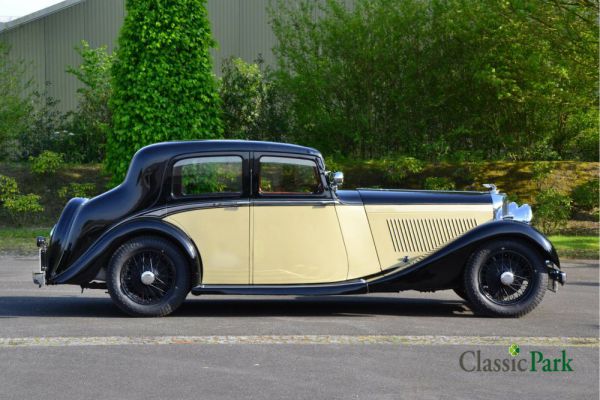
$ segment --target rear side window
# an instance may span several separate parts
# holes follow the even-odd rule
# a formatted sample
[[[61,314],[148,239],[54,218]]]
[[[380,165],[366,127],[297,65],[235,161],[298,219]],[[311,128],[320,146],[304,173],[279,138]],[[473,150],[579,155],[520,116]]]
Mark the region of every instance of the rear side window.
[[[312,160],[281,157],[263,156],[260,160],[259,193],[267,195],[315,195],[322,194],[324,190],[316,163]]]
[[[186,196],[221,195],[231,195],[242,194],[243,186],[242,158],[238,156],[215,156],[213,157],[200,157],[181,160],[176,163],[173,168],[173,195],[177,197]]]

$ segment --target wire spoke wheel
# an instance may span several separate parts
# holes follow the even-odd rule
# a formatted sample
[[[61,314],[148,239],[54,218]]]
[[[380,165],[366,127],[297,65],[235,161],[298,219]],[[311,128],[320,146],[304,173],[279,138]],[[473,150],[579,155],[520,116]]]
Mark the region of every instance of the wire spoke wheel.
[[[515,251],[507,249],[501,249],[491,254],[482,266],[479,272],[479,288],[482,294],[491,301],[500,305],[508,305],[517,303],[529,296],[532,291],[532,286],[535,270],[530,261],[524,256]]]
[[[120,282],[123,292],[129,299],[138,304],[143,305],[159,304],[164,298],[169,296],[175,288],[176,278],[176,269],[173,263],[164,253],[159,250],[151,249],[143,249],[131,255],[125,262],[121,270],[120,277]]]

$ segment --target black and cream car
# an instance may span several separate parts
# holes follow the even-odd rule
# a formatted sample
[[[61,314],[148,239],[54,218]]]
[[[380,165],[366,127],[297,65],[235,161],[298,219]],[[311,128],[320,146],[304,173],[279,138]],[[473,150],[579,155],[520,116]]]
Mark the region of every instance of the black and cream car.
[[[76,284],[84,288],[107,288],[114,302],[125,312],[135,316],[164,316],[176,310],[188,295],[218,294],[253,295],[338,295],[411,290],[428,291],[452,289],[477,312],[497,316],[522,316],[538,306],[547,288],[554,289],[566,280],[554,247],[542,234],[530,226],[531,209],[511,203],[492,186],[485,192],[458,192],[360,189],[340,190],[343,174],[327,172],[321,153],[311,148],[275,142],[207,141],[165,142],[144,147],[134,156],[123,184],[92,199],[76,198],[69,200],[49,238],[39,237],[40,265],[33,278],[38,285]]]

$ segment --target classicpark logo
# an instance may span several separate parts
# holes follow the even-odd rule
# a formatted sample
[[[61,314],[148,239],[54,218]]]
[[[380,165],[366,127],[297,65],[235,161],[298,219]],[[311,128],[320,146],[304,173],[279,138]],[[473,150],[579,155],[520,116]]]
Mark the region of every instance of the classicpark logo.
[[[573,372],[572,359],[567,357],[566,350],[562,349],[558,357],[547,357],[542,351],[531,351],[526,355],[519,357],[521,350],[517,344],[511,344],[508,349],[508,355],[511,357],[499,358],[491,358],[485,357],[481,350],[471,351],[473,350],[466,351],[461,354],[459,360],[460,368],[467,372]]]

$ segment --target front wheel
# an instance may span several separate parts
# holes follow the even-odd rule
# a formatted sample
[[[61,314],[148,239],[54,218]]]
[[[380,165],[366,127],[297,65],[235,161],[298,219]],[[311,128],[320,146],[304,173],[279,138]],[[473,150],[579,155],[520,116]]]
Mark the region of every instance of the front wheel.
[[[133,316],[146,317],[155,317],[168,315],[180,306],[185,299],[190,288],[190,274],[187,261],[170,241],[156,237],[146,236],[133,239],[120,246],[110,260],[107,272],[107,288],[112,299],[121,310]]]
[[[537,251],[526,245],[512,240],[500,240],[483,245],[472,255],[466,267],[464,275],[464,286],[465,294],[475,312],[487,315],[503,317],[520,317],[532,311],[541,301],[545,293],[548,281],[548,275],[544,267],[544,261]]]

